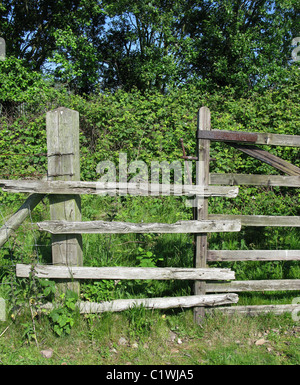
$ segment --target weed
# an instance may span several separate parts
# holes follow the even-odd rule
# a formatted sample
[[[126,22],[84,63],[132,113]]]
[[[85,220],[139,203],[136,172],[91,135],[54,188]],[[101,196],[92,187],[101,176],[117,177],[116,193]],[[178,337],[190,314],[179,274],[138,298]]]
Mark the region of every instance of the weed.
[[[59,298],[62,304],[60,307],[56,307],[49,313],[49,317],[52,321],[53,331],[59,336],[66,334],[70,334],[71,329],[74,324],[75,320],[74,318],[75,314],[76,303],[78,299],[77,295],[71,291],[67,291],[66,293],[62,293]]]
[[[116,281],[112,280],[100,280],[102,281],[97,281],[91,282],[87,281],[81,285],[81,297],[85,300],[92,302],[110,301],[111,300],[115,299],[115,289],[117,284]]]
[[[153,320],[147,309],[142,306],[134,307],[125,311],[125,315],[129,322],[129,334],[130,338],[134,340],[140,338],[150,335],[149,334],[153,325]]]
[[[37,337],[36,336],[33,326],[32,322],[24,322],[26,323],[22,323],[21,325],[23,329],[22,339],[27,340],[25,341],[29,344],[34,341],[35,342]]]

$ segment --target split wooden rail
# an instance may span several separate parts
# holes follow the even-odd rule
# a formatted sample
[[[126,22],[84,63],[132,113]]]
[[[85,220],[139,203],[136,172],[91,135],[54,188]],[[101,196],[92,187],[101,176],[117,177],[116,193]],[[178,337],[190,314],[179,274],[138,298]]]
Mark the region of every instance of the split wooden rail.
[[[32,193],[19,212],[15,213],[0,231],[0,245],[2,245],[10,234],[26,217],[44,195],[50,195],[50,220],[36,224],[38,229],[52,233],[52,258],[53,266],[43,266],[17,265],[17,276],[27,277],[34,271],[37,277],[54,278],[59,280],[72,279],[72,287],[76,289],[77,282],[81,279],[155,279],[185,279],[194,280],[194,295],[185,297],[121,300],[98,304],[80,303],[80,311],[85,312],[96,312],[120,310],[136,305],[143,305],[150,308],[194,307],[195,321],[199,321],[205,313],[205,308],[220,305],[236,304],[238,300],[237,292],[251,291],[300,290],[300,280],[234,281],[234,272],[228,269],[219,269],[208,267],[209,262],[218,261],[247,261],[300,260],[300,250],[208,250],[207,234],[211,232],[238,231],[244,226],[279,226],[300,227],[300,217],[211,215],[208,214],[208,203],[211,196],[235,197],[238,193],[238,185],[261,185],[300,187],[300,169],[256,146],[262,144],[300,147],[300,136],[211,130],[210,110],[203,106],[198,113],[196,168],[196,184],[183,187],[179,192],[175,186],[135,184],[104,184],[80,181],[79,146],[79,116],[77,111],[61,108],[47,113],[48,180],[34,181],[14,181],[0,180],[0,186],[4,191]],[[91,268],[83,266],[84,259],[82,255],[82,233],[116,233],[123,234],[128,232],[141,233],[194,233],[195,241],[194,268],[147,268],[113,267]],[[194,218],[190,221],[180,221],[172,224],[160,223],[139,223],[92,221],[81,221],[81,194],[102,194],[110,191],[122,194],[129,192],[135,195],[152,195],[148,191],[154,192],[158,195],[176,195],[195,196]],[[271,165],[289,175],[210,174],[209,169],[210,141],[221,141]],[[225,311],[238,311],[251,314],[268,311],[280,312],[294,310],[294,305],[288,305],[261,307],[217,307]],[[233,281],[224,283],[215,281]]]

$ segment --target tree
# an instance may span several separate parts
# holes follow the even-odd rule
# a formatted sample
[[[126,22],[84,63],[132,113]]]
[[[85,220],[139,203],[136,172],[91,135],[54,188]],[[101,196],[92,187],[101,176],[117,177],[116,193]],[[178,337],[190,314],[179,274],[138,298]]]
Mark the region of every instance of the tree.
[[[299,32],[299,6],[297,0],[193,0],[177,1],[157,0],[153,1],[139,0],[123,0],[118,2],[105,0],[104,5],[112,20],[111,26],[108,30],[104,40],[104,55],[107,65],[104,80],[109,86],[130,89],[135,86],[141,90],[158,89],[163,93],[170,84],[179,86],[188,82],[197,82],[205,85],[205,89],[214,89],[227,86],[235,88],[240,95],[252,90],[262,90],[266,87],[275,87],[285,76],[290,63],[292,38]]]
[[[57,79],[69,83],[70,87],[82,92],[91,90],[91,82],[87,80],[89,76],[96,77],[98,68],[90,61],[93,55],[99,48],[99,40],[105,21],[105,15],[96,0],[59,0],[54,2],[50,0],[40,0],[36,1],[30,0],[21,1],[17,0],[4,0],[0,6],[0,35],[6,40],[7,56],[13,56],[19,59],[23,59],[26,66],[32,70],[43,71],[52,60],[59,65],[50,67],[51,71],[55,67],[54,73]]]
[[[111,23],[104,40],[104,59],[106,66],[104,73],[104,84],[111,88],[120,87],[128,90],[136,87],[142,91],[153,89],[163,92],[170,83],[179,82],[182,77],[180,62],[176,56],[180,35],[176,25],[177,19],[180,15],[183,1],[155,0],[150,2],[146,0],[134,1],[125,0],[117,2],[109,0],[104,2],[106,11],[110,17]]]
[[[239,96],[253,90],[260,91],[268,87],[275,87],[285,78],[290,65],[292,39],[300,32],[298,0],[116,0],[59,0],[55,2],[48,0],[4,0],[0,6],[0,35],[6,39],[7,47],[7,54],[25,60],[25,64],[32,69],[52,73],[57,81],[64,83],[78,94],[89,94],[103,89],[115,90],[119,88],[129,91],[136,88],[143,92],[157,90],[164,93],[173,86],[178,87],[188,83],[196,83],[208,90],[230,87],[235,89]]]
[[[73,15],[78,9],[80,1],[61,0],[54,2],[47,0],[40,0],[36,1],[30,0],[21,1],[17,0],[4,0],[1,5],[0,14],[0,35],[5,38],[7,45],[7,49],[8,55],[14,56],[20,59],[25,59],[29,66],[36,70],[40,70],[50,52],[55,48],[55,40],[54,33],[59,26],[71,24],[74,25],[73,18],[69,15]]]
[[[53,72],[57,80],[67,84],[69,88],[80,94],[88,94],[93,92],[98,89],[102,80],[103,66],[103,38],[105,26],[106,13],[97,0],[80,0],[77,10],[73,13],[72,17],[74,25],[69,23],[60,26],[53,34],[56,42],[55,46],[48,61],[56,63],[55,69]]]
[[[198,78],[207,79],[212,87],[234,86],[241,94],[250,89],[258,89],[278,83],[289,63],[291,42],[294,35],[298,32],[299,24],[299,3],[294,0],[228,0],[206,1],[194,1],[194,6],[185,17],[187,43],[185,53],[189,52],[189,63],[191,67],[192,79]]]

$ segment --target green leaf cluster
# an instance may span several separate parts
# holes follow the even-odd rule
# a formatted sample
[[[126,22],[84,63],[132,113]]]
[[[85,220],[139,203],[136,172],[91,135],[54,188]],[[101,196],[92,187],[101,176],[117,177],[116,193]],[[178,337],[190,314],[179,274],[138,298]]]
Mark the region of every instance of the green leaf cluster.
[[[77,298],[74,292],[68,291],[60,295],[61,300],[63,300],[62,306],[53,309],[49,314],[49,318],[51,319],[54,333],[59,336],[66,334],[70,334],[71,329],[75,321],[74,317],[76,305]]]
[[[227,86],[233,87],[240,96],[254,90],[262,92],[267,88],[277,87],[293,64],[291,60],[292,42],[299,32],[299,2],[295,0],[251,0],[244,2],[237,0],[166,0],[123,0],[118,2],[110,0],[79,0],[73,1],[65,0],[51,1],[47,0],[29,1],[3,0],[0,6],[0,35],[6,40],[7,56],[25,60],[26,68],[53,75],[57,82],[64,84],[73,91],[82,95],[107,90],[115,91],[119,89],[131,92],[135,87],[143,93],[155,90],[164,94],[173,86],[178,87],[195,82],[210,90],[222,89]]]

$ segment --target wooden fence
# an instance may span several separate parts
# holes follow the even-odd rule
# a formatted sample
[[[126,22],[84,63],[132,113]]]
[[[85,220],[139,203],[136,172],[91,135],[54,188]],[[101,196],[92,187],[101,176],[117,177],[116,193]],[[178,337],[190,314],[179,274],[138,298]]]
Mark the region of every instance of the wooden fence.
[[[244,185],[271,186],[300,187],[300,168],[256,146],[257,145],[300,147],[300,136],[292,135],[284,135],[265,133],[253,133],[204,129],[200,124],[197,131],[198,148],[205,148],[206,157],[209,156],[210,141],[220,141],[241,151],[287,174],[287,176],[277,175],[218,174],[209,174],[208,183],[222,185],[222,184],[239,186]],[[205,249],[202,257],[205,262],[220,261],[279,261],[300,260],[300,250],[211,250]],[[242,292],[265,291],[300,290],[300,279],[291,279],[289,280],[266,280],[236,281],[229,283],[207,283],[205,289],[206,293]],[[242,226],[273,226],[300,227],[300,216],[235,215],[218,215],[214,214],[208,215],[206,210],[205,218],[213,220],[240,220]],[[218,309],[228,313],[239,312],[245,314],[256,314],[268,312],[279,314],[285,312],[293,311],[297,305],[293,304],[267,305],[223,307]],[[209,173],[207,165],[206,172]]]
[[[61,108],[47,113],[48,180],[0,180],[0,186],[4,191],[17,192],[27,192],[32,193],[23,205],[6,223],[0,230],[0,247],[46,194],[50,196],[50,220],[36,224],[38,229],[52,233],[52,266],[34,266],[18,264],[15,273],[20,277],[28,277],[33,271],[37,277],[50,278],[61,280],[67,279],[74,290],[79,290],[78,279],[163,279],[182,279],[195,281],[193,296],[180,297],[122,300],[100,303],[79,303],[81,312],[119,311],[135,305],[143,305],[150,308],[193,307],[196,322],[204,316],[206,307],[234,304],[238,302],[237,292],[251,291],[300,290],[300,280],[234,281],[234,272],[229,269],[208,267],[209,261],[290,260],[300,260],[300,250],[242,250],[238,251],[226,250],[208,250],[207,234],[211,232],[239,231],[242,226],[300,226],[300,217],[208,215],[208,201],[211,196],[235,197],[238,193],[238,184],[300,187],[300,169],[258,148],[256,144],[300,146],[300,136],[251,133],[211,130],[209,109],[203,106],[198,112],[197,143],[197,154],[196,185],[185,186],[178,192],[175,185],[167,188],[163,185],[150,186],[138,183],[124,185],[118,182],[112,185],[80,181],[79,146],[79,115],[77,111]],[[195,241],[194,269],[181,268],[83,267],[84,261],[82,254],[82,233],[194,233]],[[100,194],[111,191],[122,194],[129,191],[135,195],[149,195],[149,188],[154,190],[158,195],[175,195],[196,196],[195,201],[194,218],[190,221],[180,221],[173,224],[159,223],[139,223],[92,221],[81,221],[81,194]],[[210,141],[222,141],[285,172],[289,176],[225,174],[209,174]],[[221,306],[222,311],[238,311],[246,313],[292,311],[295,305],[286,305],[277,306],[245,307],[233,306],[227,307]],[[221,283],[215,281],[232,281]]]

